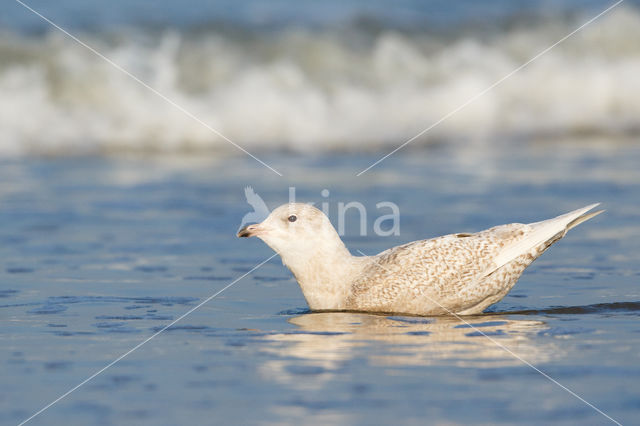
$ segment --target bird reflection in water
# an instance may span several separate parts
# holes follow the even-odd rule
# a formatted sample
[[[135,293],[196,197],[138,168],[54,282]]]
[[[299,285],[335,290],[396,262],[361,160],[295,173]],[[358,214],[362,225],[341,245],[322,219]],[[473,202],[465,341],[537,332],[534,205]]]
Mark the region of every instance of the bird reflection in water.
[[[351,360],[361,359],[371,365],[386,366],[446,366],[480,368],[494,368],[524,365],[515,354],[533,364],[546,362],[561,355],[561,350],[556,343],[537,337],[540,332],[549,328],[542,321],[513,319],[500,315],[483,315],[460,318],[452,317],[412,317],[375,315],[360,313],[344,313],[328,312],[307,314],[291,318],[289,322],[299,328],[289,333],[270,334],[264,337],[272,343],[264,349],[276,357],[266,362],[260,372],[281,382],[298,382],[300,386],[313,386],[310,382],[300,383],[299,374],[310,374],[328,379]]]

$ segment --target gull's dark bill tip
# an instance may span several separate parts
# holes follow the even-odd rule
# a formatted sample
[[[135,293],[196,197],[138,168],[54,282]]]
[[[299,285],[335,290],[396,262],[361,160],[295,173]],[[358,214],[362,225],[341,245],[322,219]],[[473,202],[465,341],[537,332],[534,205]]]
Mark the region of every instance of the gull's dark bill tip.
[[[253,236],[252,235],[251,231],[253,230],[252,225],[247,225],[243,227],[237,232],[237,237],[242,238],[249,237]]]

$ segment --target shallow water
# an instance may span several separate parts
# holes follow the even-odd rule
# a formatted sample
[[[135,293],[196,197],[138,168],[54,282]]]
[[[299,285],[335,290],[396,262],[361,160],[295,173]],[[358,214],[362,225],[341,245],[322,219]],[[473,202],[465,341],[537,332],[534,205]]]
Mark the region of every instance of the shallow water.
[[[640,199],[640,149],[631,143],[599,141],[553,145],[542,142],[526,146],[514,141],[503,146],[408,151],[392,157],[357,179],[354,174],[376,160],[377,156],[265,156],[265,160],[285,174],[282,179],[249,159],[33,159],[3,161],[0,167],[0,334],[3,344],[0,353],[0,423],[19,423],[273,254],[259,240],[239,240],[234,235],[243,215],[250,210],[244,199],[243,185],[252,185],[272,209],[288,199],[288,187],[295,184],[298,201],[329,202],[330,216],[335,222],[338,202],[360,201],[368,208],[368,236],[358,236],[357,215],[348,216],[346,242],[351,250],[370,254],[407,241],[453,232],[472,231],[511,221],[537,221],[601,200],[608,212],[575,229],[527,270],[512,292],[485,315],[464,319],[381,316],[347,313],[309,313],[301,293],[290,274],[276,257],[33,419],[29,424],[170,424],[191,423],[278,424],[300,422],[307,424],[456,424],[565,423],[608,424],[608,419],[525,364],[521,357],[622,424],[634,424],[640,414],[640,289],[640,229],[637,206]],[[393,201],[401,210],[400,236],[378,237],[371,232],[379,201]]]

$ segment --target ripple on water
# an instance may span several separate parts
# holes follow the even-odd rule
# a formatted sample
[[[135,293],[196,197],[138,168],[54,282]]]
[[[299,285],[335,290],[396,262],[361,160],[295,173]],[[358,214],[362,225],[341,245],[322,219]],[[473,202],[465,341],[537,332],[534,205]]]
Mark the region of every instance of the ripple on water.
[[[200,325],[174,325],[166,329],[166,331],[190,331],[194,332],[209,331],[215,331],[215,329],[208,326]],[[164,329],[167,326],[158,326],[151,329],[155,332],[157,332]]]
[[[98,327],[103,333],[116,334],[132,334],[141,332],[141,330],[130,327],[119,326],[115,326],[113,327]]]
[[[266,276],[254,275],[253,277],[256,281],[269,282],[282,281],[289,280],[289,277],[276,277]]]
[[[218,260],[220,263],[225,264],[231,264],[240,265],[249,264],[253,265],[258,264],[263,260],[261,259],[256,258],[252,259],[248,258],[243,258],[237,257],[239,258],[222,258]]]
[[[312,313],[311,309],[305,308],[295,308],[291,309],[280,311],[276,315],[292,316],[296,315],[295,316]]]
[[[63,337],[82,336],[89,336],[94,335],[96,334],[92,332],[82,331],[53,331],[53,334],[59,336]]]
[[[72,363],[68,361],[52,361],[44,363],[44,366],[45,370],[52,371],[60,371],[67,370],[71,367]]]
[[[30,273],[34,272],[35,270],[34,268],[24,267],[8,267],[10,268],[6,268],[6,272],[11,274]]]
[[[218,276],[208,275],[206,276],[187,276],[183,278],[184,280],[205,281],[231,281],[233,278],[229,276]]]
[[[301,376],[318,375],[327,372],[325,368],[321,366],[311,365],[297,365],[293,364],[286,367],[286,370],[290,373],[294,375],[303,375]]]
[[[37,308],[26,311],[31,314],[56,314],[67,310],[69,307],[59,304],[47,303]]]
[[[164,321],[173,319],[173,316],[167,315],[156,315],[152,313],[149,313],[145,315],[101,315],[93,317],[97,320],[116,321],[143,320],[160,320]]]
[[[152,320],[169,321],[174,319],[174,317],[170,315],[157,315],[149,314],[145,317]]]
[[[0,290],[0,298],[7,298],[15,295],[20,291],[11,289],[8,289],[4,290]]]
[[[577,327],[565,327],[557,326],[553,327],[540,331],[537,334],[540,336],[563,336],[592,333],[595,332],[595,329],[576,326]]]
[[[103,379],[98,383],[94,383],[91,387],[98,389],[109,390],[122,389],[127,387],[134,383],[139,382],[141,379],[138,377],[130,375],[114,375]]]
[[[138,305],[147,305],[160,304],[165,306],[180,305],[189,305],[199,300],[199,299],[191,297],[130,297],[108,296],[53,296],[48,299],[50,303],[63,304],[88,303],[132,303]]]
[[[127,323],[121,322],[101,322],[93,324],[94,327],[99,328],[112,328],[121,327],[125,325]]]
[[[100,320],[117,320],[121,321],[134,320],[142,320],[146,318],[144,316],[130,315],[100,315],[95,317],[95,319]]]
[[[92,414],[96,416],[96,418],[108,418],[112,412],[112,408],[105,404],[98,403],[90,401],[81,401],[73,404],[72,409],[81,412]]]
[[[134,267],[134,270],[147,273],[161,272],[165,272],[169,270],[166,266],[158,265],[139,265]]]
[[[465,336],[470,337],[475,337],[482,336],[486,337],[487,336],[502,336],[507,334],[504,331],[500,330],[497,330],[493,331],[477,331],[469,333],[466,333]]]

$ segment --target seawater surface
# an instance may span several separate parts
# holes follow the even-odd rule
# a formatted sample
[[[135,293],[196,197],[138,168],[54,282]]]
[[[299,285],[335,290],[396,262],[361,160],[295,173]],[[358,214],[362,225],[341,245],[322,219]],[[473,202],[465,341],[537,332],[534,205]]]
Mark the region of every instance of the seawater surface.
[[[235,151],[224,139],[213,137],[202,121],[249,150],[284,149],[302,153],[389,150],[437,121],[427,134],[411,144],[427,146],[452,139],[464,140],[599,135],[637,135],[640,112],[640,0],[626,0],[576,33],[577,29],[616,3],[608,0],[460,0],[456,2],[405,0],[392,3],[356,0],[244,2],[199,0],[139,2],[116,0],[107,3],[72,0],[31,0],[26,3],[113,62],[103,60],[16,2],[0,4],[0,156],[33,154],[62,156],[72,153],[156,152]],[[126,74],[113,67],[114,63],[172,101],[167,103]],[[178,111],[182,107],[199,120]]]
[[[367,236],[360,236],[357,212],[347,214],[345,241],[352,252],[374,253],[397,244],[447,233],[476,231],[501,223],[542,220],[599,200],[608,212],[578,227],[534,263],[509,295],[483,315],[461,319],[309,312],[297,284],[277,256],[34,418],[29,424],[172,424],[197,423],[252,424],[549,424],[609,424],[610,420],[533,369],[525,360],[622,424],[634,424],[640,416],[640,288],[640,231],[638,204],[640,197],[640,149],[633,143],[605,141],[520,144],[514,141],[501,147],[410,149],[391,157],[358,178],[355,174],[379,158],[373,155],[267,156],[263,159],[285,174],[281,178],[248,158],[88,158],[3,160],[0,166],[0,373],[0,424],[18,424],[268,258],[273,252],[259,240],[234,237],[243,215],[251,210],[244,200],[243,186],[251,184],[271,208],[285,202],[292,185],[299,201],[326,202],[335,224],[338,202],[360,201],[367,209]],[[374,218],[389,213],[375,207],[381,201],[392,201],[400,207],[400,236],[380,237],[371,232]]]

